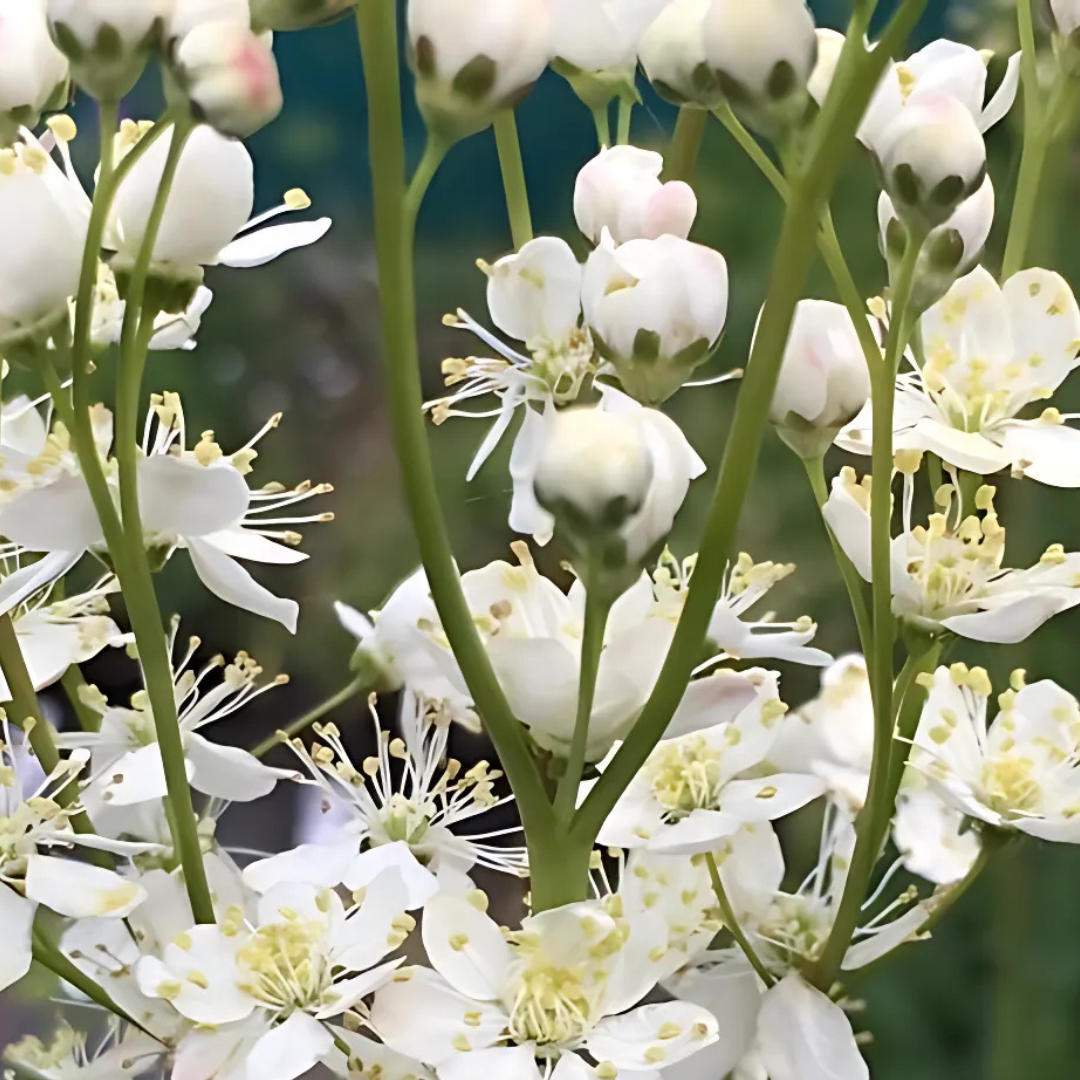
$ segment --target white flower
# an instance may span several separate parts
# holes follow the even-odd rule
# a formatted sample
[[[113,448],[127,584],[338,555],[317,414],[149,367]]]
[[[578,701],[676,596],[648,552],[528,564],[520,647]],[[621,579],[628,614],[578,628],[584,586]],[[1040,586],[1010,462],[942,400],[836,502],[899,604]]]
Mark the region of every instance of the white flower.
[[[921,311],[940,300],[957,279],[973,270],[982,255],[993,224],[995,209],[995,195],[991,179],[988,174],[979,190],[963,202],[947,221],[931,230],[918,257],[912,304]],[[907,234],[887,193],[882,192],[877,206],[882,250],[893,263],[902,258],[907,242]]]
[[[585,73],[612,72],[629,77],[636,62],[638,44],[642,34],[665,6],[667,0],[551,0],[551,55]]]
[[[864,406],[870,395],[870,380],[868,364],[850,315],[842,305],[819,300],[803,300],[797,305],[770,411],[770,420],[778,427],[783,438],[799,453],[809,457],[821,457],[832,443],[841,427],[852,420]]]
[[[715,348],[725,326],[728,301],[728,271],[723,255],[709,248],[667,234],[655,240],[634,240],[617,247],[607,234],[586,262],[582,293],[584,315],[601,355],[612,364],[625,390],[643,403],[658,404],[674,393]]]
[[[323,809],[342,822],[332,843],[306,844],[247,866],[244,878],[261,892],[284,880],[299,880],[329,887],[343,884],[350,889],[364,888],[387,858],[400,869],[408,889],[408,909],[422,906],[436,890],[463,893],[473,888],[468,872],[476,865],[516,874],[525,866],[525,848],[485,843],[486,838],[514,833],[514,828],[474,836],[456,831],[459,826],[513,800],[495,796],[492,786],[503,775],[482,762],[464,771],[460,761],[447,758],[450,717],[405,692],[401,714],[403,738],[392,738],[382,729],[374,703],[371,707],[379,751],[355,767],[334,724],[314,728],[322,744],[310,753],[299,739],[291,743],[323,800]],[[395,779],[396,762],[401,762],[400,779]]]
[[[629,562],[644,558],[670,531],[692,481],[705,471],[705,466],[675,422],[657,409],[647,408],[612,387],[601,385],[602,401],[595,408],[598,414],[611,413],[621,431],[636,431],[636,444],[643,452],[643,472],[639,472],[645,496],[634,505],[634,511],[622,524],[619,532],[625,541]],[[552,447],[567,424],[563,415],[550,408],[542,413],[529,409],[511,455],[510,469],[514,487],[509,526],[517,532],[533,536],[540,545],[551,541],[556,517],[537,500],[537,485],[545,459],[551,464]]]
[[[1018,418],[1025,406],[1048,400],[1075,367],[1080,346],[1080,309],[1067,282],[1057,274],[1040,269],[1021,271],[1000,287],[985,269],[979,268],[961,280],[921,320],[926,364],[899,376],[894,431],[894,448],[925,450],[939,455],[948,465],[983,475],[1010,468],[1012,472],[1057,487],[1080,487],[1080,435],[1063,421],[1067,418],[1051,406],[1037,419]],[[842,448],[869,454],[872,416],[869,406],[837,440]]]
[[[703,709],[686,734],[674,734],[661,741],[611,812],[599,834],[599,843],[627,848],[646,847],[655,851],[681,855],[713,850],[747,824],[773,820],[791,813],[820,795],[825,790],[823,781],[810,775],[780,773],[748,779],[742,776],[765,761],[780,729],[779,720],[787,709],[777,697],[777,674],[758,669],[750,674],[759,683],[755,700],[733,715],[724,716],[722,710]]]
[[[142,458],[138,466],[140,507],[146,545],[168,557],[179,548],[187,549],[203,585],[226,602],[279,622],[294,633],[299,612],[296,602],[275,596],[255,581],[236,559],[283,565],[301,562],[307,557],[294,549],[300,534],[278,527],[329,519],[328,515],[276,517],[264,516],[331,490],[328,486],[305,483],[290,491],[274,484],[252,492],[245,478],[257,453],[254,445],[281,420],[277,415],[241,449],[226,457],[207,431],[194,449],[186,449],[186,428],[179,396],[168,393],[152,396],[152,416],[148,415]],[[33,484],[20,490],[0,508],[0,532],[23,550],[47,555],[0,582],[0,605],[9,610],[37,589],[65,574],[87,551],[103,549],[105,540],[86,483],[72,457],[66,431],[40,457]],[[100,410],[98,449],[104,458],[111,443],[111,416]]]
[[[1064,37],[1070,37],[1080,26],[1080,4],[1075,0],[1050,0],[1050,6],[1057,29]]]
[[[218,655],[198,671],[189,666],[200,641],[192,637],[185,652],[176,661],[173,675],[174,691],[189,780],[193,789],[213,798],[247,803],[270,793],[280,779],[297,779],[297,773],[269,767],[242,749],[213,743],[201,733],[207,726],[225,719],[271,688],[288,682],[285,676],[259,686],[262,670],[248,654],[240,653],[231,664]],[[111,706],[101,694],[93,689],[84,694],[84,704],[102,715],[99,731],[61,733],[57,738],[59,746],[89,750],[91,780],[83,795],[90,815],[166,797],[167,783],[151,705],[144,689],[133,694],[130,707]],[[171,654],[175,654],[178,623],[174,623],[169,643]],[[208,679],[220,669],[221,681],[207,689]]]
[[[452,416],[497,418],[470,465],[468,477],[472,479],[508,429],[516,409],[531,402],[539,406],[573,404],[587,375],[593,372],[593,344],[588,331],[580,327],[582,269],[568,244],[555,237],[538,237],[491,266],[480,263],[488,277],[487,300],[492,323],[509,336],[525,343],[527,356],[509,347],[462,311],[443,320],[449,325],[470,331],[497,354],[492,358],[445,359],[442,366],[446,384],[453,392],[426,405],[437,425]],[[460,404],[493,394],[500,400],[498,409],[476,413],[459,408]]]
[[[45,1044],[36,1036],[28,1035],[4,1049],[4,1060],[20,1071],[45,1080],[113,1080],[117,1077],[135,1078],[159,1067],[168,1048],[151,1036],[131,1027],[121,1035],[118,1023],[111,1023],[104,1039],[92,1052],[87,1047],[87,1036],[64,1024],[58,1030],[49,1044]]]
[[[163,998],[197,1026],[179,1043],[177,1067],[184,1076],[208,1077],[216,1071],[210,1063],[241,1054],[249,1074],[276,1080],[293,1080],[332,1052],[335,1037],[325,1021],[361,1006],[362,1000],[390,978],[401,960],[379,963],[400,946],[416,922],[404,912],[405,887],[395,870],[386,870],[373,882],[362,901],[347,908],[333,890],[300,884],[281,884],[260,899],[253,922],[238,908],[230,909],[219,924],[190,927],[164,946],[159,957],[143,956],[137,967],[138,984],[145,996]]]
[[[151,49],[157,42],[173,0],[46,0],[48,20],[54,40],[71,61],[73,74],[77,82],[95,97],[117,101],[131,91],[143,71]]]
[[[60,763],[35,790],[24,790],[6,717],[0,724],[0,923],[5,927],[5,945],[0,951],[0,989],[6,988],[24,976],[31,965],[31,931],[37,904],[74,919],[95,916],[124,919],[147,897],[144,888],[117,873],[92,864],[40,853],[55,848],[68,849],[77,844],[127,855],[148,849],[146,845],[112,842],[98,835],[75,833],[69,820],[78,807],[63,808],[55,799],[65,788],[69,788],[85,763],[85,754]]]
[[[68,61],[51,40],[45,15],[45,0],[0,0],[0,21],[4,28],[0,41],[0,145],[17,135],[19,127],[33,127],[46,107],[64,86],[68,73]]]
[[[643,35],[639,47],[639,59],[657,94],[678,105],[690,102],[705,108],[714,108],[723,100],[722,92],[706,60],[704,37],[704,20],[712,5],[712,0],[670,0]]]
[[[891,578],[894,614],[931,634],[950,632],[973,640],[1002,643],[1021,642],[1054,615],[1080,603],[1080,554],[1064,552],[1061,545],[1051,545],[1037,565],[1025,570],[1002,570],[1006,534],[993,509],[994,488],[981,487],[975,503],[985,516],[962,517],[958,498],[953,511],[953,489],[946,485],[939,494],[945,512],[932,514],[927,527],[911,527],[911,478],[906,483],[904,531],[892,541]],[[859,483],[849,467],[833,480],[832,493],[823,511],[830,528],[864,581],[872,580],[870,548],[870,477]]]
[[[784,128],[799,119],[807,103],[806,88],[817,58],[817,39],[813,17],[803,0],[758,0],[750,5],[738,0],[714,0],[703,23],[706,60],[720,89],[736,110],[745,112],[752,123],[769,128],[778,125]]]
[[[182,82],[199,115],[222,134],[246,138],[273,120],[281,111],[283,100],[276,61],[270,44],[242,24],[231,20],[199,23],[181,41],[175,55]]]
[[[49,328],[48,324],[65,314],[68,298],[76,293],[89,218],[89,201],[71,185],[37,140],[27,132],[12,149],[0,149],[0,234],[5,238],[0,257],[0,343]]]
[[[256,27],[263,30],[288,31],[303,29],[333,19],[355,5],[356,0],[303,0],[251,0],[252,20]]]
[[[870,105],[859,131],[859,138],[869,149],[880,154],[891,125],[909,108],[917,104],[926,96],[945,94],[955,99],[968,110],[981,132],[985,132],[1002,120],[1012,107],[1018,90],[1020,73],[1020,53],[1011,56],[1005,77],[991,100],[986,103],[987,62],[990,55],[963,44],[939,38],[908,58],[888,67]],[[816,98],[821,103],[824,94]],[[828,90],[825,82],[821,89]]]
[[[41,690],[57,682],[70,667],[90,660],[106,648],[124,646],[129,640],[110,617],[107,596],[118,589],[114,579],[105,579],[86,592],[61,599],[54,599],[49,589],[30,598],[10,613],[23,659],[35,690]],[[10,700],[10,692],[5,678],[0,672],[0,702]]]
[[[307,208],[309,201],[299,190],[287,193],[284,205],[248,221],[254,201],[253,162],[246,148],[238,141],[224,137],[204,124],[194,129],[184,148],[153,252],[154,262],[183,277],[195,274],[200,266],[221,264],[236,267],[261,266],[287,251],[312,244],[325,235],[331,224],[328,218],[249,231],[280,213]],[[170,130],[160,137],[135,165],[119,187],[110,218],[110,243],[122,261],[133,261],[138,253],[160,183],[173,134]]]
[[[943,224],[961,204],[981,187],[986,175],[986,148],[978,124],[964,104],[947,93],[921,93],[887,128],[876,148],[881,164],[885,186],[902,221],[923,230]]]
[[[769,754],[770,763],[786,771],[809,771],[826,781],[829,796],[843,813],[852,818],[861,810],[867,797],[874,742],[873,703],[865,660],[860,654],[842,657],[823,672],[819,696],[786,716],[779,738]],[[964,817],[934,794],[915,770],[909,769],[904,773],[893,821],[893,838],[907,870],[937,884],[950,884],[964,878],[977,858],[981,847],[978,835],[964,828]]]
[[[465,898],[436,897],[425,908],[422,936],[433,969],[412,968],[377,992],[371,1015],[373,1027],[390,1047],[432,1065],[441,1080],[453,1080],[479,1068],[505,1080],[574,1080],[591,1074],[579,1054],[586,1051],[608,1076],[623,1072],[649,1074],[692,1055],[716,1040],[717,1022],[706,1010],[680,1001],[634,1007],[654,985],[665,949],[653,933],[664,928],[658,919],[609,914],[618,907],[594,901],[568,905],[524,919],[521,930],[505,937],[496,922]]]
[[[1015,829],[1045,840],[1080,844],[1080,831],[1075,812],[1080,791],[1080,707],[1074,697],[1049,679],[1025,687],[1022,673],[1014,673],[1011,689],[999,695],[997,717],[988,725],[986,704],[993,690],[985,670],[956,664],[925,677],[931,691],[922,715],[910,764],[924,774],[939,794],[961,812],[994,827]]]
[[[605,227],[617,244],[637,239],[654,240],[665,234],[686,238],[696,217],[697,200],[692,188],[681,180],[661,184],[659,177],[663,168],[663,157],[658,153],[627,145],[603,149],[579,171],[574,194],[574,211],[579,229],[594,243],[599,243]]]
[[[407,19],[411,63],[417,75],[417,101],[428,126],[452,141],[485,129],[500,110],[513,106],[540,77],[549,59],[549,11],[545,0],[505,0],[496,4],[478,4],[471,0],[408,0]]]

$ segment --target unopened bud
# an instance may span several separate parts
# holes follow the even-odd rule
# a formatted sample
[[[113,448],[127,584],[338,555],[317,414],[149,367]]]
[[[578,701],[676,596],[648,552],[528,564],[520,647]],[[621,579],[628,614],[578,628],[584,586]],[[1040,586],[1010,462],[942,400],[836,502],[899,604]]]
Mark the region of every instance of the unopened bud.
[[[75,81],[92,96],[100,100],[118,101],[131,90],[142,74],[151,51],[162,39],[171,3],[167,0],[46,0],[50,30],[57,45],[68,58]]]
[[[922,248],[917,265],[912,302],[917,310],[925,310],[942,298],[954,282],[969,272],[979,262],[992,227],[995,209],[995,196],[991,179],[988,175],[979,190],[963,202],[947,221],[930,232]],[[887,194],[882,193],[878,208],[882,250],[888,260],[895,264],[903,257],[908,239],[907,229],[897,216],[892,201]]]
[[[821,457],[835,439],[840,429],[857,415],[866,403],[870,393],[869,369],[856,329],[847,310],[842,305],[818,300],[803,300],[797,306],[770,411],[770,419],[786,443],[802,457],[810,459]]]
[[[0,0],[0,148],[16,141],[20,126],[34,128],[48,106],[62,107],[68,76],[68,62],[50,38],[43,0]]]
[[[430,130],[449,143],[487,128],[497,113],[516,104],[541,75],[548,61],[547,37],[548,15],[544,0],[502,0],[497,4],[478,4],[473,0],[408,0],[408,25],[411,63],[416,75],[417,103]]]
[[[606,233],[584,267],[582,301],[586,321],[602,356],[612,364],[626,392],[644,404],[659,404],[679,389],[718,344],[726,321],[728,298],[728,273],[725,259],[715,250],[669,235],[653,240],[634,240],[617,247]]]
[[[1051,15],[1057,31],[1065,38],[1072,38],[1080,28],[1080,0],[1050,0]]]
[[[677,105],[694,104],[711,110],[722,102],[723,96],[716,74],[706,58],[704,35],[704,21],[713,0],[672,0],[646,31],[639,46],[639,59],[653,87],[660,96]]]
[[[716,75],[720,88],[732,107],[753,126],[765,132],[783,131],[795,124],[804,116],[809,100],[807,86],[816,61],[818,44],[813,17],[802,0],[714,0],[704,22],[704,39],[706,58]]]
[[[908,106],[885,133],[880,158],[885,185],[900,219],[922,233],[946,222],[964,201],[980,189],[986,174],[986,150],[982,135],[974,118],[964,105],[949,95],[927,94]]]
[[[276,117],[282,108],[283,100],[277,65],[269,42],[241,24],[231,21],[201,23],[182,40],[176,52],[178,74],[198,117],[222,133],[242,138],[251,135]]]
[[[693,224],[697,210],[697,199],[691,187],[680,181],[661,184],[659,177],[664,165],[661,154],[626,145],[603,150],[580,170],[575,187],[574,210],[578,226],[589,239],[598,244],[606,227],[617,244],[636,239],[656,239],[665,234],[686,238]]]
[[[357,0],[251,0],[251,16],[253,26],[260,30],[283,31],[301,30],[333,20],[356,5]]]

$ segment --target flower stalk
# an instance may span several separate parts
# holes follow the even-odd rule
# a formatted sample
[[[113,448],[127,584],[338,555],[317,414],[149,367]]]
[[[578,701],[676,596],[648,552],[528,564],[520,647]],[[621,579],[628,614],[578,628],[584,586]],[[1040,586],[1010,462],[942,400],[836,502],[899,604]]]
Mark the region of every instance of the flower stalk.
[[[493,124],[514,249],[519,250],[534,237],[527,186],[514,111],[508,109],[498,114]]]

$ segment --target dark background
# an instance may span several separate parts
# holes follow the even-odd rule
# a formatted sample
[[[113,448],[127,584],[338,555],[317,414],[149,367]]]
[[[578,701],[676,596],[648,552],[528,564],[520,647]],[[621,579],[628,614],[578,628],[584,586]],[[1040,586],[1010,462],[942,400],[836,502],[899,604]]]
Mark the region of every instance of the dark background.
[[[354,28],[347,21],[317,31],[279,36],[276,46],[288,105],[281,118],[249,142],[257,167],[257,209],[273,206],[286,189],[300,185],[336,223],[324,242],[259,270],[210,270],[216,297],[194,353],[153,356],[145,389],[181,391],[191,431],[212,428],[227,451],[244,443],[272,412],[285,411],[283,425],[261,444],[255,479],[332,481],[337,491],[321,502],[338,520],[307,529],[308,562],[297,568],[254,570],[262,582],[301,601],[301,633],[293,639],[275,625],[222,605],[199,586],[185,557],[177,557],[159,578],[164,610],[182,612],[185,632],[201,635],[208,654],[248,649],[270,673],[290,672],[292,683],[260,700],[214,737],[249,746],[346,683],[352,642],[332,617],[335,598],[371,609],[418,560],[390,442],[380,364],[363,88]],[[1080,904],[1080,857],[1069,848],[1026,842],[996,865],[934,936],[853,988],[869,1005],[856,1024],[874,1033],[869,1055],[876,1080],[1062,1080],[1080,1075]],[[473,262],[504,255],[510,243],[493,139],[488,132],[456,147],[436,179],[421,217],[418,264],[422,363],[427,396],[438,396],[440,360],[476,347],[440,324],[440,315],[461,305],[485,322],[484,281]],[[797,562],[800,571],[774,592],[775,605],[786,619],[808,612],[822,624],[818,643],[838,654],[855,646],[854,627],[798,461],[770,435],[740,534],[740,546],[759,559]],[[731,312],[716,371],[743,365],[778,235],[779,209],[775,196],[718,125],[710,125],[695,180],[702,208],[692,237],[720,249],[728,259],[732,282]],[[537,232],[558,232],[578,243],[570,206],[575,171],[595,152],[593,121],[559,77],[549,73],[518,113]],[[458,560],[467,569],[507,554],[508,442],[470,486],[463,477],[484,425],[456,419],[431,434],[436,470]],[[1010,564],[1027,565],[1053,540],[1076,548],[1080,497],[1002,479],[998,504],[1010,533]],[[847,255],[867,296],[885,285],[875,226],[876,189],[868,161],[855,153],[833,201]],[[1062,615],[1018,650],[958,648],[957,658],[988,665],[998,676],[1019,665],[1074,690],[1080,615]],[[1076,156],[1072,151],[1055,161],[1031,260],[1077,278]],[[1007,54],[1016,46],[1010,7],[933,1],[918,34],[922,42],[944,33]],[[735,395],[731,385],[682,392],[670,408],[711,466],[719,459]],[[219,834],[227,841],[277,851],[291,843],[294,791],[279,790],[271,800],[230,810]],[[994,267],[1000,257],[1019,151],[1019,110],[988,139],[1000,221],[986,260]],[[694,485],[671,546],[681,556],[693,550],[712,488],[707,478]],[[673,113],[646,90],[644,107],[635,111],[633,141],[662,149]],[[88,666],[87,675],[119,700],[134,687],[131,663],[113,654]],[[19,992],[0,996],[0,1042],[45,1021],[40,1009],[24,1010]],[[785,671],[784,698],[795,705],[815,692],[812,670]],[[128,116],[156,115],[156,89],[151,77],[128,102]],[[842,26],[844,3],[815,4],[820,24]],[[341,710],[338,721],[364,738],[360,704]],[[93,111],[78,103],[84,151],[93,145]],[[410,110],[409,152],[420,155],[423,128]],[[833,299],[823,268],[817,267],[809,294]],[[795,863],[813,836],[800,830],[788,836]],[[1068,412],[1080,404],[1077,387],[1068,387],[1055,403]],[[991,80],[1000,79],[1003,57],[991,65]],[[556,554],[542,556],[556,574]],[[848,462],[837,452],[831,471]]]

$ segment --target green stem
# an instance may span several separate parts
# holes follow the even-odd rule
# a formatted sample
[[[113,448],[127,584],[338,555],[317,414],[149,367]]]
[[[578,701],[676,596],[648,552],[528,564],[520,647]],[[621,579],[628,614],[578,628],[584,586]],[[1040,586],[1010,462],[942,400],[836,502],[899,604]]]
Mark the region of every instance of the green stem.
[[[586,580],[586,591],[584,621],[581,649],[578,697],[574,732],[566,771],[559,783],[554,804],[555,815],[560,822],[567,823],[572,819],[575,810],[580,783],[584,770],[590,725],[601,658],[604,646],[604,636],[612,599],[602,585],[602,574],[591,557]],[[581,884],[583,900],[588,883],[584,879]]]
[[[48,776],[61,765],[61,757],[55,743],[55,732],[41,709],[33,683],[26,666],[12,618],[8,613],[0,617],[0,668],[8,685],[10,697],[7,707],[11,721],[24,732],[43,771]],[[74,782],[67,782],[53,796],[62,807],[71,807],[76,803],[78,788]],[[69,819],[74,832],[89,835],[95,833],[92,825],[84,812],[80,811],[71,815]],[[94,850],[88,856],[97,864],[108,868],[113,864],[107,853]]]
[[[252,755],[260,759],[277,746],[289,741],[302,733],[312,725],[368,689],[368,679],[356,678],[334,695],[261,742],[251,751]]]
[[[543,832],[527,833],[530,889],[530,905],[532,912],[538,913],[583,900],[583,883],[588,883],[593,846],[572,842],[564,829],[554,826]]]
[[[910,327],[909,309],[918,257],[924,238],[912,236],[897,276],[893,299],[892,319],[884,360],[872,373],[873,437],[873,475],[875,480],[871,496],[871,541],[873,616],[873,652],[867,657],[874,705],[874,746],[867,797],[856,823],[856,842],[842,898],[825,948],[810,974],[817,987],[827,990],[834,981],[856,929],[872,872],[878,857],[881,822],[890,819],[893,810],[888,797],[890,760],[893,732],[893,677],[894,621],[892,612],[891,541],[895,365],[905,346]]]
[[[709,114],[705,110],[684,105],[679,111],[673,134],[666,153],[662,178],[665,182],[677,180],[692,184],[695,167],[703,140]]]
[[[873,637],[869,611],[866,602],[864,583],[828,525],[823,519],[836,561],[845,585],[856,622],[861,646],[864,656],[871,655]],[[829,496],[824,471],[824,458],[804,459],[804,464],[819,510],[823,510]]]
[[[596,130],[599,149],[609,148],[611,144],[609,113],[609,105],[605,105],[592,108],[592,113]]]
[[[867,52],[862,43],[867,26],[864,18],[853,19],[832,88],[815,126],[809,164],[789,202],[759,329],[742,384],[693,578],[675,636],[652,694],[634,728],[577,813],[571,833],[578,842],[592,843],[608,814],[663,735],[693,673],[714,608],[756,464],[793,316],[813,260],[819,221],[883,68],[925,7],[926,0],[906,0],[876,48]]]
[[[725,926],[729,931],[753,968],[768,989],[775,984],[775,979],[765,966],[742,929],[725,889],[713,855],[710,851],[705,856],[714,892],[719,903]]]
[[[527,185],[515,116],[513,110],[506,110],[495,116],[494,129],[507,208],[514,247],[518,250],[534,238]]]
[[[71,665],[61,678],[61,685],[75,714],[78,723],[81,729],[88,732],[100,731],[102,716],[87,706],[82,700],[80,692],[87,685],[78,665]]]
[[[439,138],[429,134],[424,152],[405,194],[405,219],[410,221],[414,230],[421,206],[428,189],[448,151],[448,146]]]
[[[618,102],[617,113],[617,132],[616,139],[618,145],[627,145],[630,141],[633,107],[633,102],[621,97]]]
[[[34,959],[40,964],[84,994],[89,999],[120,1019],[156,1039],[156,1037],[116,1004],[100,985],[81,970],[53,943],[36,927],[32,933],[32,947]]]
[[[423,398],[418,359],[414,262],[415,215],[405,199],[405,161],[395,8],[381,0],[359,0],[357,20],[367,91],[370,154],[374,195],[375,229],[385,353],[387,357],[387,388],[396,449],[408,503],[433,599],[462,673],[514,791],[526,835],[540,836],[554,829],[554,814],[523,728],[512,713],[476,629],[452,555],[428,448],[422,410]]]
[[[850,315],[871,370],[880,362],[881,352],[867,318],[866,304],[843,254],[830,209],[826,205],[821,218],[821,228],[817,238],[819,252],[832,278],[840,298]],[[790,199],[791,187],[788,180],[753,136],[740,121],[728,105],[723,105],[714,112],[717,117],[786,203]]]

